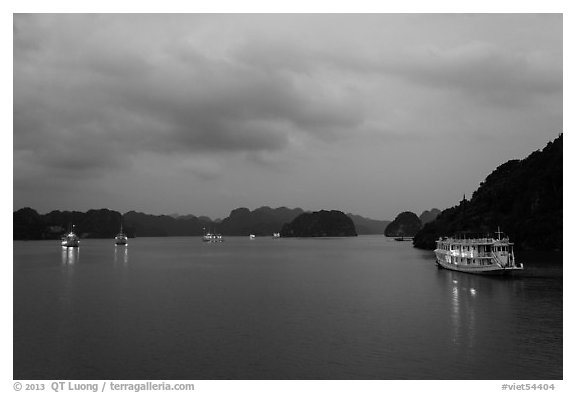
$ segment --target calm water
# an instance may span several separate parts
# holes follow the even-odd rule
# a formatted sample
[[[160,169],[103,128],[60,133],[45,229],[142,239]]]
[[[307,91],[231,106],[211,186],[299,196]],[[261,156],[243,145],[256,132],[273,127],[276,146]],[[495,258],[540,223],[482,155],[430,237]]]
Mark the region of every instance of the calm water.
[[[432,252],[414,249],[409,242],[395,242],[378,235],[344,239],[317,239],[227,238],[224,243],[202,243],[199,238],[132,238],[128,247],[115,247],[111,240],[83,240],[79,249],[62,250],[56,241],[14,242],[14,379],[353,379],[562,379],[562,256],[543,264],[541,257],[526,261],[527,269],[521,278],[507,279],[477,276],[437,269]]]

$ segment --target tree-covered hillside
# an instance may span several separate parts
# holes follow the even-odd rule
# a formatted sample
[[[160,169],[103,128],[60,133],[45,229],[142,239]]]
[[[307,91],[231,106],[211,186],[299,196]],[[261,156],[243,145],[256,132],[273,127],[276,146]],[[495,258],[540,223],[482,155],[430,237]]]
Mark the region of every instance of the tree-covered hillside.
[[[415,236],[414,245],[419,248],[433,249],[439,236],[449,236],[459,233],[492,234],[499,228],[521,249],[555,250],[562,249],[563,219],[563,135],[557,138],[543,149],[536,151],[523,160],[511,160],[501,165],[482,182],[469,201],[464,199],[459,205],[445,210],[433,221],[425,225]]]

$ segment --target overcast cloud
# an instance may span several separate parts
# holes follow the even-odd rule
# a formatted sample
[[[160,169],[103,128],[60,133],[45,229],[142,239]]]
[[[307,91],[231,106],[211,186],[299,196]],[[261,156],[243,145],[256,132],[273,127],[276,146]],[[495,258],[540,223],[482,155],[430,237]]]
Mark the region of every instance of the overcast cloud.
[[[14,16],[14,209],[30,206],[44,213],[55,209],[78,210],[105,207],[122,211],[134,210],[155,213],[188,213],[224,217],[235,207],[284,206],[308,209],[332,208],[381,219],[393,219],[400,211],[451,207],[466,193],[470,195],[495,167],[512,158],[522,158],[562,132],[562,16],[557,14],[456,15],[379,14],[353,15],[181,15],[112,15],[44,14]]]

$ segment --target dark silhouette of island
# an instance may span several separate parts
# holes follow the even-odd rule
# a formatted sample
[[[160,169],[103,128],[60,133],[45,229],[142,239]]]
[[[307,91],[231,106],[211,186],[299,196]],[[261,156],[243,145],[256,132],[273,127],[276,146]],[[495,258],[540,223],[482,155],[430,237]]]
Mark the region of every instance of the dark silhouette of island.
[[[291,221],[305,211],[299,208],[291,209],[284,207],[273,209],[266,206],[251,211],[246,208],[240,208],[232,210],[229,216],[222,220],[220,224],[214,226],[217,231],[224,235],[236,235],[247,236],[251,234],[258,236],[270,236],[274,233],[279,232],[284,224]]]
[[[303,213],[297,217],[290,223],[284,225],[280,233],[281,237],[341,237],[358,236],[352,219],[342,212],[335,210],[328,211],[322,210],[320,211]]]
[[[47,238],[46,235],[55,229],[53,228],[47,228],[43,218],[36,210],[26,207],[19,210],[13,213],[13,240],[34,240]],[[64,233],[65,228],[60,226],[57,230],[60,235]],[[55,234],[53,238],[57,238]]]
[[[386,228],[384,232],[385,236],[390,237],[411,237],[415,235],[421,228],[422,224],[419,218],[415,213],[407,211],[399,214]]]
[[[70,225],[74,224],[77,232],[82,234],[83,238],[112,238],[119,232],[122,215],[118,212],[106,209],[90,210],[84,213],[75,211],[53,211],[45,215],[41,215],[31,208],[23,208],[13,213],[13,236],[14,240],[25,240],[58,239],[66,232],[71,229]],[[127,227],[125,230],[130,235]]]
[[[272,208],[265,206],[251,211],[246,208],[234,209],[229,216],[221,220],[213,220],[206,216],[182,215],[153,215],[139,212],[131,211],[123,215],[116,211],[106,209],[90,210],[86,213],[75,211],[54,211],[43,215],[30,208],[23,208],[13,213],[13,240],[26,240],[59,239],[69,228],[73,224],[78,235],[83,238],[113,238],[119,231],[121,222],[125,233],[130,237],[201,236],[206,232],[214,232],[229,236],[245,236],[252,234],[259,236],[270,236],[274,233],[280,232],[284,224],[289,223],[305,211],[300,208],[291,209],[286,207]],[[381,234],[388,221],[373,220],[360,216],[348,214],[352,221],[359,222],[362,234]]]
[[[493,235],[499,226],[516,246],[516,249],[547,250],[561,250],[563,245],[563,134],[550,143],[544,149],[535,151],[523,160],[511,160],[501,165],[491,173],[473,194],[470,200],[463,199],[459,205],[445,210],[433,221],[426,224],[416,235],[413,241],[415,247],[426,249],[435,249],[435,242],[440,236],[488,234]]]

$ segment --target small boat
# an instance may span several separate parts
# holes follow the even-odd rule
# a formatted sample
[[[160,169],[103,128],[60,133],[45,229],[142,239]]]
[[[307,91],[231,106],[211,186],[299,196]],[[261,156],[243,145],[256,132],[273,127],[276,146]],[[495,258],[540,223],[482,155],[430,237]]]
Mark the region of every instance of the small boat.
[[[409,236],[403,236],[399,237],[395,237],[394,240],[399,241],[412,241],[413,239],[413,237]]]
[[[436,262],[438,266],[446,269],[470,273],[481,274],[505,274],[520,271],[524,269],[523,264],[516,262],[513,250],[513,245],[507,237],[503,238],[500,236],[502,232],[498,229],[498,237],[464,238],[443,237],[438,240],[436,249],[434,250],[436,257]]]
[[[68,233],[61,238],[61,243],[62,247],[79,247],[79,245],[80,241],[78,236],[74,233],[74,225],[72,225],[72,228],[69,233]]]
[[[122,225],[121,223],[120,232],[116,235],[115,240],[115,244],[118,245],[127,245],[128,236],[124,233],[123,232]]]
[[[251,239],[255,239],[256,236],[254,234],[250,234],[249,237]]]
[[[273,238],[280,238],[280,234],[279,232],[275,232],[274,234],[273,232]]]
[[[208,232],[204,234],[202,240],[204,242],[223,242],[223,236],[220,234],[216,234],[209,232]]]

